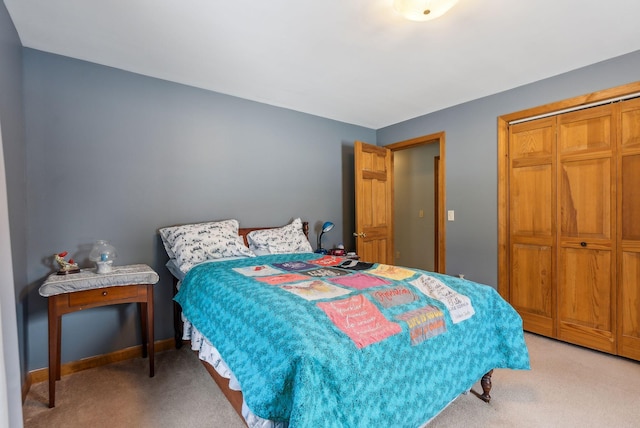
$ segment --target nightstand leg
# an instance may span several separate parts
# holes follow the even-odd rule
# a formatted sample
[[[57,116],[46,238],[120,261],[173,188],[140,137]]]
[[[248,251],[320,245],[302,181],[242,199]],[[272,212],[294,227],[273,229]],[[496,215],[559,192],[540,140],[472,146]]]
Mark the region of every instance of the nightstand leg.
[[[149,357],[150,377],[154,377],[154,308],[154,300],[153,285],[147,285],[147,302],[146,306],[147,312],[146,314],[148,331],[148,353]]]
[[[55,355],[56,359],[55,370],[55,380],[57,381],[61,379],[61,337],[62,319],[62,315],[58,315],[56,310],[55,322],[57,333],[57,345]]]
[[[140,318],[141,327],[142,349],[142,357],[146,358],[148,354],[147,350],[148,348],[148,330],[147,319],[148,315],[147,310],[147,302],[139,302],[138,307]]]
[[[55,382],[60,376],[59,371],[60,349],[61,337],[60,326],[61,317],[56,314],[56,296],[52,296],[48,298],[48,325],[49,333],[48,337],[49,347],[49,371],[48,375],[49,379],[49,407],[52,408],[55,406]]]

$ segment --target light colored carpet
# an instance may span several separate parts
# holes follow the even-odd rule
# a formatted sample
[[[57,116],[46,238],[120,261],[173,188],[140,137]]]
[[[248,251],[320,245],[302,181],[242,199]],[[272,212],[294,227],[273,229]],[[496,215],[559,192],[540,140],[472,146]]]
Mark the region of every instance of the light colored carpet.
[[[457,427],[538,428],[640,427],[640,363],[608,355],[530,334],[525,334],[531,357],[532,371],[495,370],[493,377],[492,401],[487,405],[472,394],[462,395],[428,424],[429,428]],[[48,382],[33,385],[23,407],[26,428],[45,427],[209,427],[239,428],[244,426],[192,351],[184,347],[178,351],[166,351],[156,355],[156,376],[149,379],[147,359],[137,359],[88,370],[64,377],[56,383],[56,408],[48,409]],[[481,392],[479,384],[473,388]]]
[[[149,378],[148,359],[138,358],[87,370],[62,377],[56,384],[56,407],[48,409],[48,381],[32,385],[23,406],[24,427],[43,428],[63,427],[67,428],[148,427],[219,427],[240,428],[246,426],[227,401],[194,352],[186,345],[180,349],[155,353],[155,377]]]

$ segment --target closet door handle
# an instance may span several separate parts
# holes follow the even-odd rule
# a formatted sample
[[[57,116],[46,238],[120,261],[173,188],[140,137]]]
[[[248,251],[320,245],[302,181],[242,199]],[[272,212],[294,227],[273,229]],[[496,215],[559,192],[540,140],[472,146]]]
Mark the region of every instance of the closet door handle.
[[[579,244],[583,247],[586,247],[587,245],[587,243],[583,241],[584,242],[582,242]]]

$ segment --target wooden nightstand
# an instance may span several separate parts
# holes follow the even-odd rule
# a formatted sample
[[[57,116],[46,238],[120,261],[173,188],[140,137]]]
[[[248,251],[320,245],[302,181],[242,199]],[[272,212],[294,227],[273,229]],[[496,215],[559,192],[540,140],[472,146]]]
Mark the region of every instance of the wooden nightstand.
[[[150,377],[154,377],[154,343],[153,286],[159,278],[156,272],[146,265],[139,264],[126,266],[116,266],[110,273],[100,274],[95,273],[95,269],[83,269],[80,273],[64,275],[51,274],[45,281],[39,290],[40,295],[48,298],[49,348],[49,408],[55,407],[55,381],[60,379],[61,374],[60,365],[61,343],[61,321],[62,315],[90,308],[125,303],[138,303],[140,311],[143,348],[142,353],[144,357],[149,356]]]

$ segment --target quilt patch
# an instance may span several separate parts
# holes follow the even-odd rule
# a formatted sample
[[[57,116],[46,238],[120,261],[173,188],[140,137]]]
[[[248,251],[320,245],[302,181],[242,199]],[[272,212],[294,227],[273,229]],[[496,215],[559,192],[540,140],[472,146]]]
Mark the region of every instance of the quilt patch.
[[[404,280],[409,278],[415,275],[417,273],[413,270],[409,269],[390,265],[380,264],[367,272],[369,273],[395,280]]]
[[[304,274],[314,277],[334,277],[346,275],[349,273],[342,270],[326,267],[324,268],[318,268],[310,270],[305,271]]]
[[[328,255],[318,259],[310,260],[309,259],[309,263],[311,263],[322,266],[334,266],[338,265],[344,261],[344,258],[342,257]]]
[[[302,261],[290,261],[288,262],[278,263],[274,263],[273,266],[280,269],[288,271],[300,271],[304,270],[313,269],[318,266]]]
[[[280,270],[276,269],[269,265],[259,265],[257,266],[252,266],[236,268],[233,268],[233,270],[243,275],[250,277],[263,276],[276,275],[284,273]]]
[[[285,274],[270,276],[258,277],[254,278],[258,281],[266,283],[271,285],[275,285],[292,282],[305,280],[309,277],[298,274],[290,273],[289,274]]]
[[[396,319],[406,322],[409,328],[411,344],[413,346],[420,344],[427,339],[443,333],[447,331],[443,312],[438,308],[432,305],[430,305],[398,315]]]
[[[321,280],[315,280],[311,281],[306,281],[298,283],[283,285],[280,287],[283,289],[309,301],[323,299],[333,298],[345,295],[351,293],[351,291],[334,285]]]
[[[352,288],[356,289],[361,290],[368,288],[384,286],[392,283],[389,280],[360,273],[356,273],[351,275],[342,277],[328,279],[333,283]]]
[[[467,319],[473,316],[475,312],[470,299],[466,296],[456,292],[437,279],[423,274],[415,280],[410,282],[424,294],[434,299],[441,301],[446,307],[451,317],[453,323],[458,323]]]
[[[387,308],[407,304],[418,300],[419,298],[415,293],[404,286],[398,286],[396,287],[383,289],[369,292],[370,295],[385,308]]]
[[[353,270],[366,270],[371,268],[374,264],[372,263],[362,262],[354,260],[346,260],[344,261],[338,265],[339,268]]]
[[[399,324],[387,320],[373,303],[368,300],[364,295],[357,295],[346,299],[336,300],[328,302],[321,302],[317,304],[327,315],[331,321],[351,339],[358,348],[362,348],[385,339],[401,332],[401,328]]]

